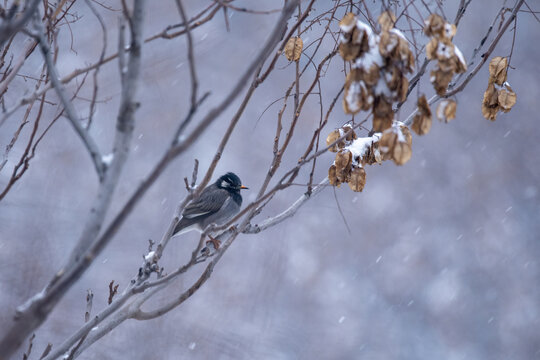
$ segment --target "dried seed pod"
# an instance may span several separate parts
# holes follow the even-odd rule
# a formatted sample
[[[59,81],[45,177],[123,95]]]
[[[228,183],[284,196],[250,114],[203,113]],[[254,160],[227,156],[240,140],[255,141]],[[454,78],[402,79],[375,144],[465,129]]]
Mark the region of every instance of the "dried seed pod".
[[[299,37],[291,37],[287,42],[284,48],[284,53],[286,57],[289,61],[298,61],[300,58],[302,52],[303,46],[303,42],[301,38]]]
[[[394,147],[392,153],[392,159],[396,165],[403,165],[407,162],[409,161],[412,156],[412,152],[411,145],[410,145],[406,142],[397,142]]]
[[[484,103],[482,103],[482,113],[485,118],[491,121],[495,121],[496,119],[497,114],[498,110],[498,106],[494,107],[491,107],[487,105]]]
[[[412,146],[412,136],[408,127],[404,125],[400,125],[399,128],[402,134],[405,139],[405,142],[411,146]]]
[[[340,43],[339,46],[339,52],[341,57],[346,61],[351,61],[355,59],[360,55],[361,51],[361,46],[357,44],[347,43]]]
[[[359,69],[362,73],[362,78],[364,82],[365,82],[367,86],[375,86],[379,80],[380,76],[380,71],[379,67],[375,64],[372,64],[370,68],[368,70],[364,71],[360,69]]]
[[[347,136],[345,138],[346,141],[349,142],[356,139],[357,137],[357,136],[352,127],[350,124],[346,124],[342,126],[343,135],[347,134]]]
[[[424,33],[428,36],[433,37],[444,37],[445,33],[445,29],[446,21],[440,16],[436,14],[431,14],[425,22]]]
[[[484,94],[483,101],[484,104],[489,107],[497,107],[498,105],[498,94],[493,83],[489,83],[487,88]]]
[[[414,132],[419,135],[424,135],[428,133],[431,127],[432,123],[432,116],[430,108],[425,95],[422,95],[418,100],[418,108],[417,113],[414,117],[413,122],[411,127]]]
[[[389,157],[385,155],[391,155],[396,144],[398,140],[398,135],[393,131],[388,130],[383,133],[378,143],[379,145],[379,149],[383,155],[383,160],[387,160],[387,159],[391,158],[391,156]]]
[[[451,80],[453,76],[453,71],[444,71],[440,69],[436,69],[431,71],[431,75],[430,79],[433,84],[436,91],[439,96],[444,96]]]
[[[352,31],[355,26],[356,22],[356,18],[355,14],[351,12],[352,13],[347,13],[339,23],[340,28],[343,32],[348,33]]]
[[[501,85],[506,81],[507,77],[507,72],[508,62],[506,57],[495,57],[490,61],[489,68],[490,82],[492,81],[499,85]]]
[[[457,32],[457,28],[455,24],[451,24],[447,23],[444,26],[443,33],[443,37],[444,37],[451,40],[456,33]]]
[[[388,31],[394,27],[396,20],[396,16],[390,11],[386,11],[382,12],[378,19],[378,22],[381,26],[381,30],[384,31]]]
[[[373,108],[373,130],[376,132],[381,132],[391,127],[393,119],[393,113],[391,103],[387,102],[382,96],[378,96],[375,100]]]
[[[341,137],[339,130],[333,130],[327,137],[326,142],[327,146],[329,146]],[[337,152],[339,149],[345,147],[345,142],[341,141],[332,146],[329,150],[332,152]]]
[[[498,103],[500,107],[500,109],[504,112],[509,112],[514,105],[515,105],[517,98],[517,96],[515,92],[513,92],[510,86],[507,86],[506,89],[500,89],[498,92]]]
[[[447,123],[453,119],[455,118],[457,105],[455,101],[450,99],[448,100],[444,100],[439,103],[436,110],[436,115],[439,121],[443,121],[443,122]]]
[[[329,168],[328,176],[329,180],[329,183],[334,186],[338,186],[339,187],[341,183],[338,179],[336,173],[336,167],[337,166],[333,165]]]
[[[352,161],[352,153],[348,150],[340,150],[336,155],[335,162],[336,170],[338,174],[338,178],[339,177],[339,173],[346,169],[350,168]]]
[[[384,57],[391,57],[395,53],[398,48],[399,42],[399,36],[393,32],[383,31],[380,36],[379,45],[379,53]]]
[[[400,37],[399,42],[398,49],[398,53],[400,56],[401,61],[404,63],[406,72],[410,73],[414,71],[415,62],[415,58],[410,48],[409,43],[407,40]]]
[[[439,41],[438,38],[433,37],[426,46],[426,55],[427,59],[432,60],[437,58],[437,50]]]
[[[351,172],[348,184],[351,189],[356,192],[361,192],[363,189],[365,185],[366,179],[366,175],[365,170],[361,167],[354,167]]]

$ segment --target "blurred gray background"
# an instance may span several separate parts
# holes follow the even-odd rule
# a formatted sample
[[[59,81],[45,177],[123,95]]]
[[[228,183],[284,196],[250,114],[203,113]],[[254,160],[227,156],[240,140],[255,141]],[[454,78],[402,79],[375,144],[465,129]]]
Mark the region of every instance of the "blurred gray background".
[[[489,74],[484,67],[458,98],[457,118],[447,125],[435,121],[429,135],[413,138],[413,158],[402,168],[390,162],[367,168],[367,182],[363,193],[354,193],[347,187],[328,189],[308,202],[293,218],[259,235],[240,236],[219,263],[210,280],[187,302],[162,318],[145,322],[127,321],[81,355],[81,359],[479,359],[540,359],[540,144],[538,140],[540,25],[531,14],[520,12],[509,80],[518,97],[516,106],[493,123],[483,118],[480,107]],[[28,172],[0,204],[0,324],[12,316],[15,307],[40,290],[63,263],[79,235],[98,183],[88,156],[66,120],[61,118],[42,142]],[[238,104],[238,100],[210,127],[189,153],[174,162],[147,194],[115,238],[80,281],[67,294],[35,336],[34,351],[41,354],[47,342],[58,344],[84,323],[86,289],[93,289],[95,313],[106,306],[109,282],[114,279],[123,288],[137,271],[150,238],[159,240],[168,225],[176,205],[186,195],[182,177],[191,175],[193,159],[198,157],[205,171],[223,131]],[[184,37],[147,43],[143,49],[143,70],[133,148],[108,218],[112,217],[167,147],[173,130],[189,108],[189,74]],[[224,97],[265,40],[279,14],[257,15],[229,11],[230,32],[226,31],[223,13],[193,32],[201,91],[212,91],[197,119]],[[256,91],[217,169],[215,175],[234,170],[252,190],[245,193],[246,202],[253,199],[270,163],[279,101],[257,120],[270,103],[282,97],[294,76],[294,66],[281,57],[275,74]],[[58,66],[62,76],[99,58],[102,32],[83,1],[72,8],[82,19],[71,25],[73,40],[67,27],[60,32],[61,51]],[[120,91],[116,60],[101,68],[99,98],[108,102],[100,103],[91,134],[105,152],[110,151]],[[465,14],[454,40],[468,60],[503,3],[501,1],[474,0]],[[319,120],[318,96],[312,96],[306,105],[282,171],[293,166],[306,147]],[[147,8],[144,33],[147,37],[180,20],[173,1],[150,1]],[[167,271],[185,262],[199,236],[190,234],[171,243],[162,261]],[[322,81],[325,111],[344,81],[342,60],[335,57]],[[296,186],[277,196],[259,217],[258,222],[286,208],[306,187]],[[116,52],[119,14],[98,8],[108,25],[108,53]],[[0,129],[0,147],[7,145],[24,111],[19,111]],[[236,5],[256,9],[280,8],[280,1],[234,1]],[[350,119],[338,105],[323,136]],[[33,76],[39,75],[42,59],[35,55],[20,71]],[[333,159],[333,153],[320,158],[315,179],[323,179]],[[493,55],[506,56],[510,53],[512,33],[505,34]],[[201,271],[199,267],[171,289],[170,294],[182,292]],[[2,186],[23,148],[15,148],[0,178]],[[208,5],[210,1],[185,1],[190,16]],[[416,101],[416,90],[398,115],[404,121]],[[453,20],[457,1],[445,4],[445,15]],[[330,7],[334,2],[322,1],[315,4],[316,13]],[[316,63],[331,50],[332,42],[325,42]],[[77,101],[79,113],[88,113],[89,102]],[[350,234],[338,211],[336,197],[350,227]],[[430,96],[434,90],[424,81],[419,89]],[[48,106],[44,119],[51,119],[58,109]],[[21,80],[13,85],[23,90],[34,86]],[[312,78],[308,75],[301,85],[305,91]],[[378,14],[381,6],[370,2],[373,13]],[[304,36],[315,39],[320,27]],[[80,95],[90,97],[91,86]],[[298,178],[305,183],[307,169]],[[539,11],[535,1],[528,2]]]

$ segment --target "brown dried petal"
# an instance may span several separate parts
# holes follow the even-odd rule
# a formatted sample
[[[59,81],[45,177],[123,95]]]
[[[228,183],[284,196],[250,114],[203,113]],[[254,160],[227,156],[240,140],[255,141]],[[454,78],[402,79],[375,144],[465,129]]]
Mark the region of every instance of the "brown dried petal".
[[[361,46],[357,44],[347,43],[341,43],[339,46],[339,52],[341,57],[346,61],[352,61],[358,57],[360,55],[361,51]]]
[[[363,189],[365,185],[366,179],[366,174],[364,169],[360,167],[355,167],[351,172],[349,179],[348,184],[351,189],[356,192],[361,192]]]
[[[506,81],[507,75],[507,67],[508,65],[507,58],[503,57],[494,57],[490,62],[489,67],[490,81],[493,81],[499,85],[501,85]]]
[[[378,17],[378,22],[381,26],[381,30],[384,31],[388,31],[393,28],[396,21],[396,18],[394,14],[390,11],[385,11]]]
[[[287,42],[284,49],[284,53],[286,57],[289,61],[298,61],[300,58],[302,52],[303,46],[303,42],[301,38],[299,37],[291,37]]]

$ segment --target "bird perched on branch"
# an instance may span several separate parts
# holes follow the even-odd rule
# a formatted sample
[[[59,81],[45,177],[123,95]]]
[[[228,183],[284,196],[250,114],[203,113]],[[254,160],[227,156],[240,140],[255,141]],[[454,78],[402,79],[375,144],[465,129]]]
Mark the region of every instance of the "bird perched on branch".
[[[234,217],[240,210],[242,202],[241,189],[249,189],[242,185],[239,177],[231,172],[229,172],[219,178],[212,184],[208,186],[203,190],[198,198],[190,202],[182,212],[182,216],[175,228],[172,236],[181,234],[193,230],[204,231],[210,224],[222,225]],[[216,250],[219,246],[219,242],[211,237]]]

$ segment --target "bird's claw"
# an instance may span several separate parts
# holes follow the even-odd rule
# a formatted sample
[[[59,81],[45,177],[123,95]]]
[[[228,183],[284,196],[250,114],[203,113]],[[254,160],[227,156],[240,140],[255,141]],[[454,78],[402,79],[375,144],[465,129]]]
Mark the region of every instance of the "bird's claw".
[[[221,243],[220,241],[216,239],[209,235],[208,234],[209,239],[211,239],[206,242],[207,246],[210,242],[213,245],[215,250],[219,250]]]

